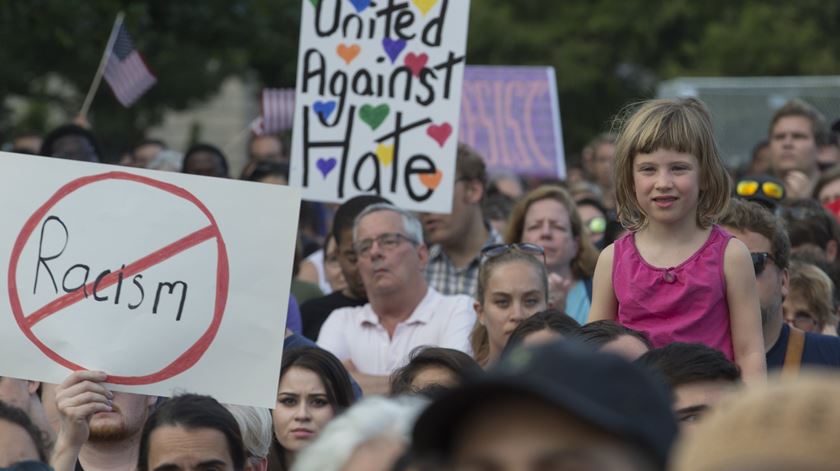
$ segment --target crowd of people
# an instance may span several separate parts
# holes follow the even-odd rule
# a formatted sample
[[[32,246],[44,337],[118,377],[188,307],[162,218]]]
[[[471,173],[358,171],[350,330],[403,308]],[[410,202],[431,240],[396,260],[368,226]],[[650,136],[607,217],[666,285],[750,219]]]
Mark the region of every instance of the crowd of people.
[[[188,393],[166,398],[110,391],[105,371],[75,371],[61,385],[0,377],[0,467],[24,470],[383,470],[544,470],[690,471],[840,469],[840,457],[832,449],[840,433],[840,344],[838,320],[840,309],[840,151],[837,132],[812,105],[794,99],[777,110],[748,167],[727,169],[716,145],[709,111],[699,99],[655,99],[635,105],[616,125],[616,133],[598,135],[581,153],[580,168],[570,167],[566,181],[537,181],[512,174],[487,172],[482,156],[465,144],[458,145],[451,214],[414,213],[394,205],[381,195],[358,195],[338,205],[303,202],[276,403],[272,410],[221,404],[210,396]],[[231,178],[225,153],[210,144],[196,143],[182,155],[157,139],[138,142],[120,161],[125,166]],[[73,123],[41,136],[24,133],[9,143],[15,152],[92,162],[106,161],[93,130]],[[288,185],[289,150],[277,135],[253,136],[241,180]]]

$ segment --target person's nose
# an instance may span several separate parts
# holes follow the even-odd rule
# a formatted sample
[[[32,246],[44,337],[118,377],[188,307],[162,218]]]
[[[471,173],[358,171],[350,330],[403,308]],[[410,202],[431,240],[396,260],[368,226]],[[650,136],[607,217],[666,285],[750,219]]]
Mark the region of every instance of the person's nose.
[[[551,227],[550,222],[547,221],[543,222],[540,228],[541,230],[540,234],[543,239],[550,239],[552,235]]]
[[[522,302],[515,302],[513,306],[510,319],[515,322],[518,323],[524,320],[527,316],[525,307]]]
[[[656,180],[656,188],[660,190],[665,190],[670,189],[673,185],[673,177],[671,173],[667,171],[662,171],[658,173]]]
[[[307,422],[311,419],[311,415],[309,409],[309,407],[306,401],[301,401],[296,410],[294,416],[294,420],[298,422]]]

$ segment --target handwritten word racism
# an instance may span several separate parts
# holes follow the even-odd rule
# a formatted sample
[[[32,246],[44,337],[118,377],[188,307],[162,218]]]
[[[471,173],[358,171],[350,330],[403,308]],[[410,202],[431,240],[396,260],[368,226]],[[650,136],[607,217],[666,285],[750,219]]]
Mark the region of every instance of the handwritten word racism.
[[[130,285],[124,277],[125,264],[118,270],[103,269],[91,280],[91,267],[84,263],[74,263],[59,259],[63,255],[71,240],[68,226],[58,216],[49,215],[41,225],[37,261],[32,294],[37,294],[39,289],[39,278],[43,267],[44,278],[48,277],[54,293],[59,294],[59,286],[64,293],[71,293],[82,290],[85,298],[90,298],[97,302],[111,302],[115,305],[125,304],[129,310],[137,310],[146,300],[146,283],[141,272],[130,277]],[[152,313],[157,315],[163,293],[173,295],[178,288],[180,292],[180,298],[174,319],[180,322],[187,296],[188,286],[185,281],[162,281],[157,283],[153,300]],[[110,277],[116,277],[115,292],[111,295],[106,295],[99,290],[101,285]],[[45,253],[45,238],[54,240],[58,236],[63,242],[60,250]],[[124,283],[129,285],[124,288]]]
[[[311,0],[304,3],[298,78],[298,109],[296,115],[293,173],[299,168],[300,176],[292,178],[305,188],[314,187],[324,199],[342,200],[357,193],[387,194],[396,203],[422,202],[432,198],[446,172],[454,174],[454,143],[448,142],[456,124],[463,71],[468,1],[432,0]],[[321,189],[328,184],[332,197]],[[461,35],[459,42],[450,40]]]

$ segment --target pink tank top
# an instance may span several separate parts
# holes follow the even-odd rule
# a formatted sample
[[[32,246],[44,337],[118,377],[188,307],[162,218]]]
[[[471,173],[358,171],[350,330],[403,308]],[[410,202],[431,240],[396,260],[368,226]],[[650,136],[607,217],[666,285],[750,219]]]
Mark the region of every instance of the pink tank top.
[[[724,264],[725,249],[732,236],[715,224],[708,239],[700,249],[678,266],[670,268],[655,268],[644,260],[635,245],[634,233],[630,233],[615,241],[612,280],[618,304],[617,321],[627,327],[646,333],[656,348],[675,342],[703,343],[724,353],[728,359],[734,361],[730,327],[730,319],[725,287]]]

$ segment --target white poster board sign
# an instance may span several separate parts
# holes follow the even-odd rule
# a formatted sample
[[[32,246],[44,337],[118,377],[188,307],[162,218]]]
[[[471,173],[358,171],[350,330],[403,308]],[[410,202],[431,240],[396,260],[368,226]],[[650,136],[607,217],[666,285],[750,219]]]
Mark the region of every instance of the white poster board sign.
[[[302,0],[302,17],[296,91],[297,95],[292,148],[290,184],[303,187],[303,198],[320,201],[340,202],[360,194],[378,194],[407,209],[431,212],[450,213],[455,173],[455,163],[470,0],[403,0],[399,1],[343,0]]]
[[[105,370],[113,390],[158,395],[187,391],[211,395],[223,402],[273,408],[276,396],[300,200],[299,190],[294,188],[19,155],[0,152],[0,196],[4,223],[0,228],[0,266],[8,276],[0,298],[0,375],[59,383],[74,369]]]

